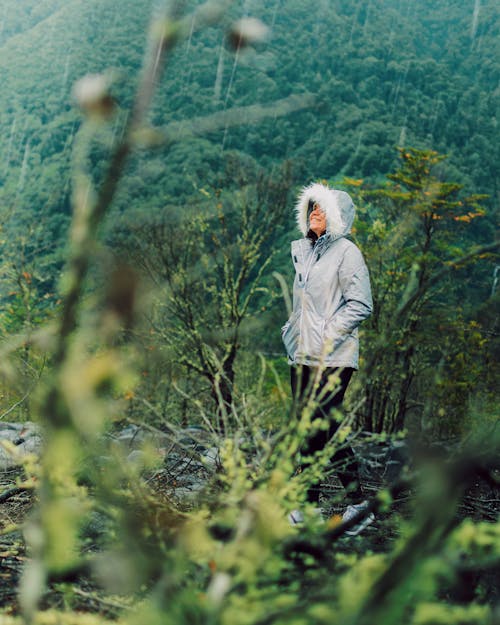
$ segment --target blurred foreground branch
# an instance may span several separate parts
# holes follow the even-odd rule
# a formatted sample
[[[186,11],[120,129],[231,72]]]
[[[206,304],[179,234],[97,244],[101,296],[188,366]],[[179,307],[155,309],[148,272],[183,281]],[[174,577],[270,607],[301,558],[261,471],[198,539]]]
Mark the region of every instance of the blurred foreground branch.
[[[139,128],[134,135],[134,139],[138,147],[166,147],[185,140],[232,127],[255,123],[267,119],[274,119],[301,110],[313,107],[315,103],[315,97],[309,94],[292,95],[266,105],[257,104],[241,107],[236,107],[209,115],[186,120],[173,122],[161,129],[147,128]]]
[[[87,454],[95,460],[102,452],[102,433],[109,419],[109,390],[119,386],[119,378],[124,376],[123,354],[118,354],[110,335],[98,356],[90,355],[87,340],[76,334],[85,280],[93,257],[98,229],[114,197],[130,153],[135,148],[155,91],[165,67],[169,51],[196,28],[218,21],[230,3],[209,1],[190,15],[178,17],[185,3],[173,1],[170,13],[152,21],[149,45],[131,112],[122,137],[113,150],[102,184],[95,191],[90,168],[75,167],[73,201],[74,213],[68,263],[62,284],[62,305],[59,325],[53,338],[54,353],[51,373],[40,410],[42,423],[46,427],[39,487],[39,506],[25,529],[31,557],[24,570],[19,587],[20,602],[26,623],[33,623],[41,599],[51,578],[70,570],[79,571],[82,563],[79,528],[90,508],[87,487],[81,484],[77,476]],[[98,492],[96,498],[106,499],[106,504],[125,511],[123,524],[131,545],[139,551],[147,549],[134,524],[147,517],[153,502],[134,491],[138,510],[129,511],[129,500],[117,494],[119,481],[127,478],[134,486],[132,470],[119,462],[109,466],[105,479],[100,473],[96,462],[90,462],[89,473]],[[310,98],[292,97],[267,107],[256,105],[167,128],[170,142],[214,130],[226,126],[284,114],[311,104]],[[106,89],[106,81],[97,80],[98,94],[91,92],[97,83],[91,80],[77,89],[81,108],[95,121],[96,115],[104,121],[113,105]],[[166,504],[161,517],[168,527],[177,525],[178,515]],[[156,553],[149,566],[153,568],[160,559]],[[139,586],[141,575],[148,575],[146,571],[136,571]],[[88,145],[81,141],[81,153]],[[84,123],[83,127],[93,129],[93,125]]]
[[[368,507],[348,522],[342,523],[317,535],[303,535],[286,540],[284,544],[284,552],[288,559],[302,553],[311,555],[320,563],[327,566],[331,558],[331,545],[345,536],[346,532],[371,513],[386,509],[389,501],[394,501],[404,492],[411,490],[416,491],[416,524],[414,530],[374,582],[351,623],[357,625],[370,625],[374,623],[393,622],[396,593],[407,586],[425,559],[438,555],[442,549],[446,540],[461,520],[457,512],[457,507],[467,488],[472,486],[479,478],[494,487],[499,485],[495,473],[500,470],[500,457],[493,449],[484,453],[475,452],[465,453],[460,457],[446,463],[435,459],[427,461],[418,472],[399,481],[369,501]]]

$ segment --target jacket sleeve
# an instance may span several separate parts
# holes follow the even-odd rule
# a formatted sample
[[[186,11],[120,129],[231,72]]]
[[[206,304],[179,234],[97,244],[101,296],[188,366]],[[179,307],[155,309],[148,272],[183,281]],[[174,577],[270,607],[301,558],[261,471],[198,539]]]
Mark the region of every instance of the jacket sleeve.
[[[334,329],[341,335],[351,333],[365,319],[370,316],[373,306],[370,282],[368,270],[361,253],[354,245],[347,249],[339,268],[339,282],[343,298],[343,303],[335,313],[331,322]]]

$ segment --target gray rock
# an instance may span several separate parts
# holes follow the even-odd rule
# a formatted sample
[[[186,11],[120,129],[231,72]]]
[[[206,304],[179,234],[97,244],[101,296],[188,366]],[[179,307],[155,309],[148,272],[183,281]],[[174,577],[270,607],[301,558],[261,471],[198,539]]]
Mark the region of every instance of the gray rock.
[[[175,500],[180,503],[184,503],[189,502],[197,498],[199,494],[203,489],[206,485],[206,481],[201,479],[197,479],[192,481],[188,486],[183,486],[173,489],[172,495]]]
[[[205,467],[215,471],[221,462],[219,453],[219,449],[216,447],[210,447],[202,456],[202,462]]]
[[[134,450],[139,450],[147,445],[157,449],[159,451],[168,449],[171,445],[171,441],[170,436],[162,432],[153,432],[148,429],[133,425],[124,428],[118,432],[110,436],[110,446],[117,446],[122,449],[124,453],[129,453]]]
[[[25,457],[30,454],[40,455],[43,441],[42,440],[41,429],[37,424],[30,422],[25,423],[2,423],[0,427],[0,471],[5,471],[20,465]],[[7,441],[15,446],[14,450],[9,449],[5,446],[1,445],[1,441]]]

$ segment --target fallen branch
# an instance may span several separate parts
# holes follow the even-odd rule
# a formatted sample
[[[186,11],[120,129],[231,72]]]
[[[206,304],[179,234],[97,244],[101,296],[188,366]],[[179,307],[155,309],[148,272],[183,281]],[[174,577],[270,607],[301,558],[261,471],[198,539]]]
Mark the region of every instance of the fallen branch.
[[[72,590],[73,593],[83,598],[97,603],[105,607],[118,609],[119,610],[131,610],[131,605],[113,600],[106,598],[99,597],[96,593],[87,592],[75,586]]]
[[[0,494],[0,504],[4,503],[15,496],[21,493],[33,490],[33,486],[23,485],[25,486],[19,486],[11,488],[1,493]]]

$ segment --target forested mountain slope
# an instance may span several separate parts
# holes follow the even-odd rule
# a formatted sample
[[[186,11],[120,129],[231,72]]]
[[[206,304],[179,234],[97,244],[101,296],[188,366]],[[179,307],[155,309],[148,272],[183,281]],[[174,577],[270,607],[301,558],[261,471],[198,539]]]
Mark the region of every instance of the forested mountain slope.
[[[195,35],[175,51],[157,95],[150,120],[159,125],[240,105],[271,102],[292,93],[314,93],[318,107],[299,113],[233,129],[134,159],[115,205],[121,209],[153,210],[202,186],[219,184],[227,152],[237,150],[265,166],[291,159],[297,185],[318,177],[330,179],[343,175],[376,179],[386,174],[394,163],[396,144],[430,148],[449,154],[448,168],[453,177],[475,191],[490,194],[489,207],[498,203],[500,134],[498,119],[500,92],[499,7],[495,1],[422,0],[300,1],[248,1],[235,3],[234,18],[246,14],[261,18],[272,29],[269,42],[255,50],[234,52],[226,46],[223,28],[212,28]],[[0,212],[4,235],[4,258],[17,254],[20,236],[28,253],[57,251],[63,241],[70,207],[70,168],[73,140],[81,121],[70,97],[73,83],[87,72],[113,71],[115,96],[122,112],[128,109],[143,54],[151,11],[159,4],[146,0],[45,0],[17,0],[3,3],[0,33]],[[110,143],[109,136],[94,154],[96,168]],[[118,133],[126,113],[118,112],[113,128]]]

